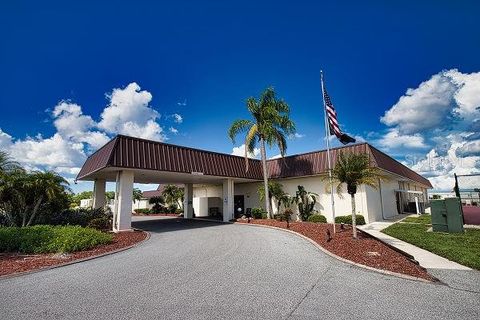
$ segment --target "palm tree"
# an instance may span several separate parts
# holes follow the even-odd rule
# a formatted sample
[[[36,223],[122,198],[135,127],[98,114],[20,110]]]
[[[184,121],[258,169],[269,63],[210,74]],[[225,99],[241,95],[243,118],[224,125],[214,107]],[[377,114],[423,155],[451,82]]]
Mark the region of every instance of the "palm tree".
[[[334,168],[332,171],[332,182],[337,184],[336,189],[338,195],[342,198],[343,188],[343,184],[347,184],[347,192],[351,195],[352,217],[352,222],[353,238],[357,239],[356,219],[355,196],[358,186],[363,185],[367,185],[377,190],[379,180],[389,180],[376,168],[370,166],[370,160],[368,155],[364,153],[357,154],[353,153],[344,153],[340,152]],[[329,180],[329,177],[324,177],[323,180]]]
[[[143,194],[141,190],[137,188],[133,188],[132,198],[134,203],[136,203],[136,201],[140,201],[143,197]]]
[[[20,168],[19,164],[11,158],[9,154],[5,151],[0,150],[0,172],[5,172],[12,171],[12,170]]]
[[[181,202],[180,207],[184,208],[183,207],[184,193],[184,189],[175,185],[170,184],[163,187],[162,195],[164,198],[166,203],[170,205],[174,205],[178,207],[179,203],[180,202]]]
[[[266,156],[265,143],[271,147],[275,144],[278,146],[281,156],[284,156],[287,148],[286,137],[295,133],[295,124],[289,117],[289,106],[285,101],[276,99],[274,89],[271,87],[266,89],[258,100],[253,97],[248,98],[246,102],[247,109],[251,114],[254,120],[235,120],[229,129],[228,134],[233,143],[235,143],[235,137],[240,133],[246,133],[245,142],[245,153],[246,169],[248,172],[248,154],[253,153],[256,146],[260,144],[261,157],[263,172],[264,190],[268,190],[268,176],[266,162]],[[265,196],[265,207],[268,218],[271,218],[271,212],[269,199]]]
[[[277,214],[279,214],[280,206],[281,203],[280,200],[285,194],[282,184],[279,183],[275,181],[268,181],[268,199],[270,203],[270,206],[273,207],[273,198],[275,198],[277,202]],[[265,191],[264,186],[260,186],[258,190],[259,196],[260,196],[260,200],[265,200]]]
[[[67,191],[70,192],[69,183],[62,177],[56,173],[48,171],[44,172],[37,171],[30,174],[27,182],[33,193],[34,198],[33,207],[30,217],[27,223],[25,225],[26,217],[25,213],[23,217],[22,226],[29,226],[33,222],[40,207],[43,203],[52,199],[62,193]]]

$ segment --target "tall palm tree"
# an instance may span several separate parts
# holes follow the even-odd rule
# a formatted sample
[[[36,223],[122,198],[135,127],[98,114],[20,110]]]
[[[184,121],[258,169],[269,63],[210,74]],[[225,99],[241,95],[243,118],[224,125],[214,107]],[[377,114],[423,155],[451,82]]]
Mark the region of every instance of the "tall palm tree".
[[[352,153],[346,153],[340,152],[337,160],[335,166],[332,171],[332,182],[337,184],[336,189],[339,196],[342,197],[343,189],[343,184],[347,184],[347,192],[351,195],[352,217],[352,222],[353,238],[357,239],[356,219],[355,196],[358,186],[363,185],[367,185],[377,190],[379,180],[388,180],[388,178],[380,172],[378,168],[372,167],[371,168],[368,154],[362,153],[358,154]],[[328,177],[322,178],[327,181]]]
[[[7,172],[16,169],[20,168],[19,164],[11,158],[9,154],[5,151],[0,150],[0,172]]]
[[[260,148],[263,172],[264,190],[268,190],[268,176],[266,162],[266,156],[265,143],[271,147],[275,144],[278,146],[281,156],[285,155],[287,147],[286,141],[286,137],[295,133],[295,124],[289,117],[290,108],[285,101],[277,99],[273,88],[269,87],[263,92],[258,100],[253,97],[248,98],[246,102],[247,109],[251,113],[253,120],[243,119],[245,120],[235,120],[229,129],[228,134],[233,143],[235,143],[235,137],[240,133],[246,133],[245,142],[245,153],[246,169],[248,172],[248,154],[253,152],[258,143]],[[267,216],[271,219],[271,211],[268,197],[265,197],[265,208],[267,212]]]

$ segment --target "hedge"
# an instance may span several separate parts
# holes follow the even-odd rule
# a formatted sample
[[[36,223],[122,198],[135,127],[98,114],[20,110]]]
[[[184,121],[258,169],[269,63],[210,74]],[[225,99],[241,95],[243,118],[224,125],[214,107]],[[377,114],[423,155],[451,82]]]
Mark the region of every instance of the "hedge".
[[[112,242],[113,236],[94,229],[77,226],[60,226],[39,225],[28,227],[0,227],[0,252],[40,253],[68,253],[78,251],[86,250],[102,244],[107,244]]]
[[[335,223],[353,224],[352,223],[352,215],[347,215],[345,216],[339,216],[335,217]],[[365,219],[363,215],[357,214],[356,215],[356,224],[359,225],[365,225]]]
[[[320,214],[316,214],[309,216],[310,217],[306,220],[309,222],[318,223],[325,223],[327,222],[326,217]]]
[[[141,208],[139,209],[134,209],[134,212],[138,214],[145,214],[147,215],[152,213],[152,210],[147,208]]]

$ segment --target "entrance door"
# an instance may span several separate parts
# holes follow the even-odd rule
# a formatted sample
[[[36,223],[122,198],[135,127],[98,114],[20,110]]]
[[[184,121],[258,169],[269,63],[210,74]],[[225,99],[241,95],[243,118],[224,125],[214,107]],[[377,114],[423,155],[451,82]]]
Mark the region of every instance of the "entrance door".
[[[241,216],[245,214],[244,203],[244,195],[235,195],[234,198],[234,214],[235,218],[241,217]]]

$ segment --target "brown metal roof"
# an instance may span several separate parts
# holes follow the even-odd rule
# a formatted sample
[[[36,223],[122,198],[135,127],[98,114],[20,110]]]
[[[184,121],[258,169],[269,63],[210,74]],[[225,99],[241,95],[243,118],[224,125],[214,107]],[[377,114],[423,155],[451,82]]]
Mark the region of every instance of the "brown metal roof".
[[[249,171],[245,172],[245,162],[243,157],[196,149],[126,136],[119,135],[88,158],[78,175],[76,179],[83,179],[95,172],[107,167],[115,167],[152,170],[185,173],[200,172],[205,175],[262,180],[262,174],[261,161],[254,159],[250,160]],[[267,161],[267,170],[271,178],[282,178],[306,176],[321,174],[327,172],[327,151],[321,150]],[[339,152],[367,153],[370,157],[371,165],[399,175],[420,183],[428,187],[432,187],[430,181],[382,152],[366,143],[358,144],[331,149],[332,163],[335,163]]]
[[[150,170],[185,173],[199,172],[205,175],[213,176],[241,178],[259,180],[262,174],[260,161],[256,160],[251,161],[247,173],[245,170],[245,161],[243,157],[190,148],[154,141],[118,135],[106,145],[90,156],[86,161],[76,178],[80,180],[94,172],[107,167],[115,167]]]
[[[368,145],[370,152],[373,156],[375,161],[376,166],[392,173],[405,177],[409,179],[420,183],[430,188],[433,187],[430,181],[401,163],[392,158],[374,147],[370,145]]]
[[[326,173],[328,169],[328,162],[326,149],[287,157],[269,160],[267,163],[267,169],[271,178],[283,178],[304,176],[317,175]],[[334,164],[340,152],[365,153],[369,155],[371,165],[420,183],[428,187],[432,187],[430,181],[404,165],[382,152],[367,143],[353,145],[340,147],[331,149],[331,163]]]
[[[316,151],[297,155],[289,156],[284,158],[272,159],[267,162],[267,169],[271,178],[285,178],[292,177],[316,175],[325,173],[328,169],[328,159],[326,150]],[[367,144],[359,144],[330,149],[331,163],[334,164],[338,155],[339,151],[345,152],[364,153],[369,154]],[[373,162],[372,165],[376,165]]]

